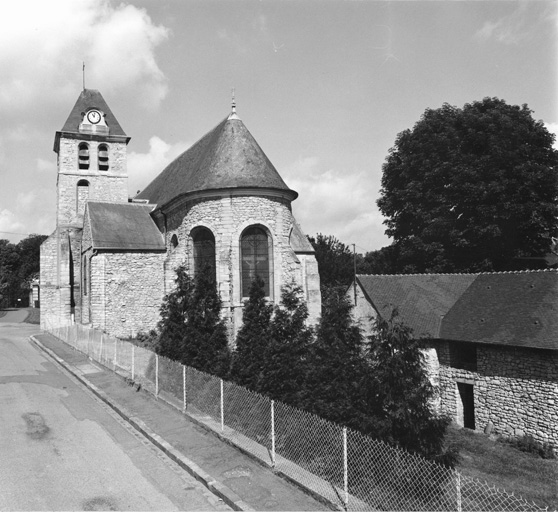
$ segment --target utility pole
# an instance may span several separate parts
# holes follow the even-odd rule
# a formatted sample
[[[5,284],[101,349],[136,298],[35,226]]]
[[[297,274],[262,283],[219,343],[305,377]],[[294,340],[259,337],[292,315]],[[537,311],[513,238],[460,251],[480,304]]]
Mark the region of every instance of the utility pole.
[[[356,246],[354,242],[353,245],[353,251],[354,277],[353,281],[354,295],[354,304],[356,308],[357,302],[356,281]]]

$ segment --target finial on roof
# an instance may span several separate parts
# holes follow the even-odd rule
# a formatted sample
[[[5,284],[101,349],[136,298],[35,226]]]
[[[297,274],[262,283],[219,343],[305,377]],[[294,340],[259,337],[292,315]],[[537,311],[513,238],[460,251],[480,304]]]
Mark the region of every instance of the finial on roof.
[[[236,111],[235,91],[234,87],[231,90],[232,97],[231,108],[231,113],[228,118],[228,120],[235,119],[241,119],[237,116]]]

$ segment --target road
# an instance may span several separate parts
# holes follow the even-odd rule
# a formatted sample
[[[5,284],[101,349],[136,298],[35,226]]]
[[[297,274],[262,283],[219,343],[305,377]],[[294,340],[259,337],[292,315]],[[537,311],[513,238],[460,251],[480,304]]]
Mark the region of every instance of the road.
[[[39,331],[37,326],[19,323],[26,315],[10,312],[0,319],[0,510],[231,510],[201,484],[170,460],[90,392],[43,354],[27,338]],[[95,372],[97,368],[92,364],[88,371]]]

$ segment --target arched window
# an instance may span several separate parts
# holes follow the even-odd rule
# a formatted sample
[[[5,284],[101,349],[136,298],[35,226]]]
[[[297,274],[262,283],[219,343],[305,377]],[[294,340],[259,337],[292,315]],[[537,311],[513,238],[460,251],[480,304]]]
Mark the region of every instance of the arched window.
[[[89,182],[86,180],[79,180],[77,184],[76,199],[76,215],[84,215],[85,205],[88,201],[89,191]]]
[[[174,234],[171,238],[171,245],[173,249],[177,247],[179,242],[176,234]]]
[[[194,230],[192,234],[193,244],[194,274],[196,274],[209,266],[215,273],[215,240],[214,236],[210,230],[206,228],[201,227]]]
[[[87,256],[84,256],[83,259],[83,295],[87,296],[87,286],[88,282],[87,277]]]
[[[79,169],[85,170],[89,169],[90,158],[89,151],[89,147],[87,143],[81,142],[78,147],[78,163]]]
[[[242,297],[248,297],[251,284],[257,275],[263,280],[265,295],[270,297],[271,293],[271,252],[269,244],[269,238],[266,232],[262,228],[253,226],[248,228],[242,233],[241,240],[241,279]]]
[[[100,171],[107,171],[109,168],[109,159],[108,146],[105,144],[100,144],[98,147],[98,167]]]

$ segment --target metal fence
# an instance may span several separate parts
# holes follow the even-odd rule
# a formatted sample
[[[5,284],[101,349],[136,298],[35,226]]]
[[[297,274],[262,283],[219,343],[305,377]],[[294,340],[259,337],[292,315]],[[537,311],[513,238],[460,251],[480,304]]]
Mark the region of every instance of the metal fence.
[[[111,337],[99,331],[76,324],[46,330],[105,366],[121,374],[185,412],[192,414],[235,444],[304,486],[345,510],[437,510],[475,511],[479,510],[518,511],[546,510],[520,497],[449,469],[306,412],[272,400],[247,389],[163,357],[128,342]]]

